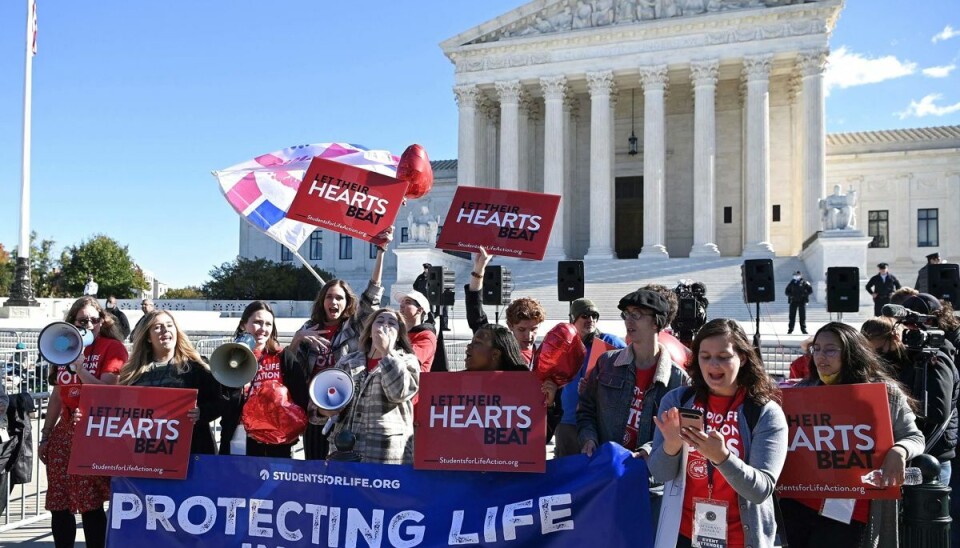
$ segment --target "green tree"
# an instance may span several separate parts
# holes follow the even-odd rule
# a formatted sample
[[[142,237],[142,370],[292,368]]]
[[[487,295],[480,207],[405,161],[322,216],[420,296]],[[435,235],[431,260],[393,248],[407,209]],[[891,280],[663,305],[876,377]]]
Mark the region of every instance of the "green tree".
[[[236,299],[240,300],[253,299],[276,300],[313,300],[321,287],[316,278],[304,268],[288,263],[279,264],[265,259],[247,259],[239,256],[236,261],[224,263],[210,271],[211,280],[203,285],[202,291],[211,299]],[[333,279],[333,275],[318,268],[318,274],[326,280]]]
[[[3,244],[0,242],[0,296],[8,296],[15,274],[15,262],[4,248]]]
[[[194,286],[186,286],[188,287],[170,289],[163,295],[159,298],[164,299],[205,299],[206,297],[201,288]]]
[[[132,298],[149,287],[141,271],[130,257],[127,246],[122,246],[113,239],[101,234],[76,246],[68,246],[61,255],[61,276],[63,289],[73,295],[81,293],[89,275],[93,275],[99,286],[99,295],[114,295],[120,298]]]

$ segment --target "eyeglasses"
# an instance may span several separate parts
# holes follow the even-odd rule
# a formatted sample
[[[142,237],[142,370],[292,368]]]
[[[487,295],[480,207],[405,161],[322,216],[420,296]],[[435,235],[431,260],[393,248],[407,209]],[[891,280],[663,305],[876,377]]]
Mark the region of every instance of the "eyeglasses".
[[[818,345],[811,345],[809,348],[810,354],[821,354],[828,358],[835,358],[839,356],[841,352],[841,349],[836,347],[831,347],[825,348]]]
[[[585,319],[591,319],[598,320],[599,318],[599,313],[593,312],[591,313],[584,313],[579,315],[578,318]]]
[[[102,322],[102,318],[98,317],[91,317],[87,318],[77,318],[73,321],[75,325],[97,325]]]
[[[621,319],[625,320],[640,321],[644,316],[651,317],[656,314],[650,314],[639,312],[641,313],[629,313],[623,310],[620,315]]]

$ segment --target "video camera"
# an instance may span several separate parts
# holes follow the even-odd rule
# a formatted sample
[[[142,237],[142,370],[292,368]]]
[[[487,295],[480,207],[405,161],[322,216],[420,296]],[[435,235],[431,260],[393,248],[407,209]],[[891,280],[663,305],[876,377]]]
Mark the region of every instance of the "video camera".
[[[909,328],[902,333],[902,341],[907,348],[914,350],[937,349],[944,346],[946,339],[944,331],[933,327],[936,323],[936,317],[917,313],[900,305],[886,304],[881,311],[883,316],[896,319],[899,323]]]
[[[674,335],[682,342],[689,345],[698,331],[707,321],[707,309],[710,301],[705,297],[706,289],[705,284],[684,279],[678,282],[677,286],[673,290],[678,299],[678,308],[676,316],[671,324]]]

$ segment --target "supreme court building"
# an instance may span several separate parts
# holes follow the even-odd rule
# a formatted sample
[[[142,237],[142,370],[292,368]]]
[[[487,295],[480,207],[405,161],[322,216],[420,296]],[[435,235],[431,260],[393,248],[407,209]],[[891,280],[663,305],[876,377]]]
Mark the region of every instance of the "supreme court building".
[[[453,94],[459,109],[458,159],[433,163],[438,177],[432,194],[401,212],[397,223],[400,243],[424,204],[442,222],[457,184],[562,194],[563,202],[549,242],[548,259],[633,260],[722,256],[763,257],[797,256],[822,228],[818,201],[840,185],[844,194],[855,191],[854,226],[872,239],[866,259],[909,272],[932,250],[956,262],[960,247],[947,236],[960,229],[960,127],[933,128],[825,135],[824,74],[829,38],[844,5],[838,0],[535,0],[444,41],[440,47],[456,68]],[[315,263],[343,275],[367,273],[374,253],[361,246],[345,254],[344,237],[330,232],[326,237],[340,245]],[[280,247],[255,231],[241,227],[241,255],[283,259]]]

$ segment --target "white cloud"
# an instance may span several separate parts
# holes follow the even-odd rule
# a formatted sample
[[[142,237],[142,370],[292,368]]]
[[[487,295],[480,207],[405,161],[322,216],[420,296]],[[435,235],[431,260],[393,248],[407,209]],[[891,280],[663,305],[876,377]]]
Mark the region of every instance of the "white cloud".
[[[926,76],[933,78],[946,78],[956,67],[955,63],[950,65],[929,67],[922,70],[922,73]]]
[[[901,61],[892,55],[876,58],[870,58],[866,56],[848,51],[845,45],[829,54],[828,64],[825,75],[825,94],[829,95],[830,90],[835,87],[842,89],[861,85],[872,84],[909,75],[916,72],[917,64],[909,61]]]
[[[933,103],[942,99],[942,94],[934,93],[924,97],[918,102],[913,100],[905,111],[897,113],[901,120],[910,117],[914,117],[921,118],[927,116],[942,116],[956,112],[960,112],[960,102],[946,106],[939,106]]]
[[[947,40],[960,35],[960,31],[954,29],[948,24],[941,32],[933,36],[931,40],[933,44],[934,43],[941,41]]]

